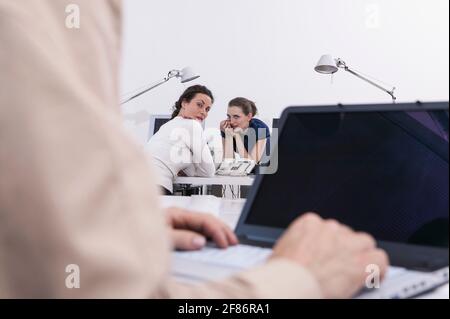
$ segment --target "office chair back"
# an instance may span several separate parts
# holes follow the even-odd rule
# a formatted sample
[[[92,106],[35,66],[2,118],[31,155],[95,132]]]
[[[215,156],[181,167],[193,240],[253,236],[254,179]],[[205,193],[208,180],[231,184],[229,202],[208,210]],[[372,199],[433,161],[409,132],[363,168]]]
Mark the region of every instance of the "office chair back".
[[[279,120],[281,119],[277,118],[274,118],[272,124],[272,129],[277,128],[279,128]]]

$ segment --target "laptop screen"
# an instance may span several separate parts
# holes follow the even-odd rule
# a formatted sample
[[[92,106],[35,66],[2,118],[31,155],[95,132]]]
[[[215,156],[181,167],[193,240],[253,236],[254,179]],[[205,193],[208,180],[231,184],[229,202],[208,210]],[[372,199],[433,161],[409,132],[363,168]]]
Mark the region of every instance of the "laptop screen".
[[[263,177],[244,222],[249,225],[285,228],[296,218],[304,212],[316,212],[324,218],[334,218],[356,230],[368,232],[379,240],[431,246],[448,247],[449,223],[448,115],[448,111],[420,112],[408,112],[395,111],[389,112],[307,113],[292,112],[287,115],[278,141],[278,168],[277,173]]]

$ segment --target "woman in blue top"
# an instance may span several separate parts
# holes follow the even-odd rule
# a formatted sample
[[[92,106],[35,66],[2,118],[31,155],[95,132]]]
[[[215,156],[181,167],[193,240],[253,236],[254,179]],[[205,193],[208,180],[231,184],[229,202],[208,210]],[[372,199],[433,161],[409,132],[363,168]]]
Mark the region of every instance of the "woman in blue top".
[[[257,163],[259,163],[266,149],[270,149],[270,132],[268,127],[265,123],[253,117],[257,114],[257,108],[254,102],[242,97],[238,97],[230,101],[228,105],[227,120],[222,121],[220,125],[224,148],[224,159],[230,159],[234,158],[234,154],[238,153],[241,158],[249,159],[253,160]]]

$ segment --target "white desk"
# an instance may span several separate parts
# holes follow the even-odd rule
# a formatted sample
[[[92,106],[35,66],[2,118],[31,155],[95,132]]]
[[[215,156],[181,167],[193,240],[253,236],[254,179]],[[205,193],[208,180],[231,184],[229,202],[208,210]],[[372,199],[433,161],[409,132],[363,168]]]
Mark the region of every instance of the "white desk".
[[[254,178],[253,176],[221,176],[217,175],[213,177],[177,177],[174,181],[175,184],[185,184],[206,185],[231,185],[250,186],[253,184]]]
[[[238,221],[244,205],[245,203],[245,199],[233,199],[235,200],[218,198],[213,196],[194,196],[190,197],[184,196],[161,196],[163,208],[172,206],[184,208],[202,212],[208,212],[216,216],[217,216],[233,229],[234,229]],[[449,299],[449,284],[447,284],[429,293],[422,295],[417,299]]]
[[[206,194],[206,187],[209,185],[220,185],[224,186],[229,185],[234,186],[238,186],[238,191],[240,191],[240,186],[251,186],[254,181],[254,176],[223,176],[217,175],[213,177],[178,177],[174,179],[174,184],[182,184],[199,185],[203,185],[203,194]]]
[[[209,213],[219,218],[234,230],[242,210],[245,203],[245,199],[228,199],[220,198],[210,195],[206,196],[161,196],[162,207],[166,208],[171,206],[183,208],[198,212]]]

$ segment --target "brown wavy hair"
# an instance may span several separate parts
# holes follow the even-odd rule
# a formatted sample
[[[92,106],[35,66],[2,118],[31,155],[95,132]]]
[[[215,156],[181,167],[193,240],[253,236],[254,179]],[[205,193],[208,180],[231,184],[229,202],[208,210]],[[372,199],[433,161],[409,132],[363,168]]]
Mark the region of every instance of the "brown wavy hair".
[[[185,101],[189,103],[198,94],[204,94],[210,97],[213,103],[214,103],[214,98],[212,92],[205,86],[199,85],[195,85],[186,89],[179,99],[175,104],[173,107],[172,119],[178,116],[180,111],[182,107],[182,102]]]

